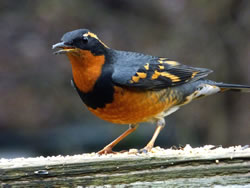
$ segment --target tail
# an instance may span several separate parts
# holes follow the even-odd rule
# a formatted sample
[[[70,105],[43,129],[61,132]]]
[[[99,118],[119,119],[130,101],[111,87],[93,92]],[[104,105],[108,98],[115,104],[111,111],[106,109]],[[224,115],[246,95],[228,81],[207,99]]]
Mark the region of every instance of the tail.
[[[194,99],[202,98],[206,96],[212,95],[216,93],[227,91],[235,91],[246,92],[250,92],[250,86],[246,85],[230,84],[224,83],[220,83],[209,80],[200,79],[200,80],[181,85],[182,86],[177,86],[177,90],[178,89],[182,92],[185,97],[184,96],[184,101],[182,105],[186,104],[190,102]]]
[[[215,81],[214,85],[220,88],[220,92],[228,91],[232,91],[245,92],[250,92],[250,86],[246,85],[233,84],[221,83],[216,83]]]

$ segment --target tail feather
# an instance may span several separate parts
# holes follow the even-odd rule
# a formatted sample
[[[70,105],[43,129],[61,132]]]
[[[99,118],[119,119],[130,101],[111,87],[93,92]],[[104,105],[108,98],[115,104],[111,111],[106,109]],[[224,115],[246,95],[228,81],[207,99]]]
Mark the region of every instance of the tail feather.
[[[217,82],[209,80],[200,79],[200,80],[193,82],[188,83],[181,86],[177,86],[177,89],[180,89],[184,95],[185,97],[185,99],[182,105],[186,104],[190,102],[194,99],[196,99],[211,95],[215,94],[216,93],[227,91],[235,91],[246,92],[250,92],[250,87],[249,85],[229,84],[225,83]]]
[[[246,85],[233,84],[221,83],[215,83],[214,85],[218,86],[220,88],[221,92],[228,91],[233,91],[246,92],[250,92],[250,86]]]

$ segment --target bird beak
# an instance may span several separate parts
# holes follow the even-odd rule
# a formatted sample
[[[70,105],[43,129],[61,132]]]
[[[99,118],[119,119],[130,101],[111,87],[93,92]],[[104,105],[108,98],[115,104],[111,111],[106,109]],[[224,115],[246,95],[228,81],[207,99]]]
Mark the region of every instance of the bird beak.
[[[55,52],[53,53],[57,55],[58,54],[66,54],[66,53],[75,51],[76,49],[75,47],[65,44],[65,42],[60,42],[58,43],[53,45],[52,48],[53,49],[59,49],[57,48],[61,49]]]

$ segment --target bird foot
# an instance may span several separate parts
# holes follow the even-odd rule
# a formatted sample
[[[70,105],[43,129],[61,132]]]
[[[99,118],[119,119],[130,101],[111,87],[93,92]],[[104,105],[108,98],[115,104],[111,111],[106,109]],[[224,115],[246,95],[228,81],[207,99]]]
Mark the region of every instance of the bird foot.
[[[145,154],[151,151],[153,147],[154,146],[147,146],[139,150],[140,153],[145,153]]]
[[[130,151],[127,150],[123,150],[119,151],[119,153],[125,153]]]
[[[118,153],[111,150],[113,149],[110,147],[104,147],[103,149],[97,152],[99,155],[103,155],[104,153],[104,155],[108,154],[112,154],[110,153],[115,154]]]

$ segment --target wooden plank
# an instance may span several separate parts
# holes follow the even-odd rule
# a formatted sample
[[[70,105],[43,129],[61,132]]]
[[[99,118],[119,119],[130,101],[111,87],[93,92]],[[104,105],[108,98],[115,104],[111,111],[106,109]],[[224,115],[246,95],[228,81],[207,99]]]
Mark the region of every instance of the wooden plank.
[[[227,148],[217,148],[213,146],[205,146],[201,148],[191,148],[188,144],[186,147],[178,150],[170,149],[165,150],[158,147],[154,148],[152,152],[145,154],[136,153],[133,149],[129,152],[105,155],[100,156],[95,153],[70,156],[42,157],[32,158],[0,159],[0,176],[1,186],[21,187],[19,186],[30,187],[74,187],[78,186],[82,187],[101,186],[112,187],[116,186],[121,187],[131,186],[136,187],[148,187],[149,185],[154,187],[171,186],[211,187],[217,185],[242,185],[250,185],[250,150],[247,146],[243,147],[240,146]]]

